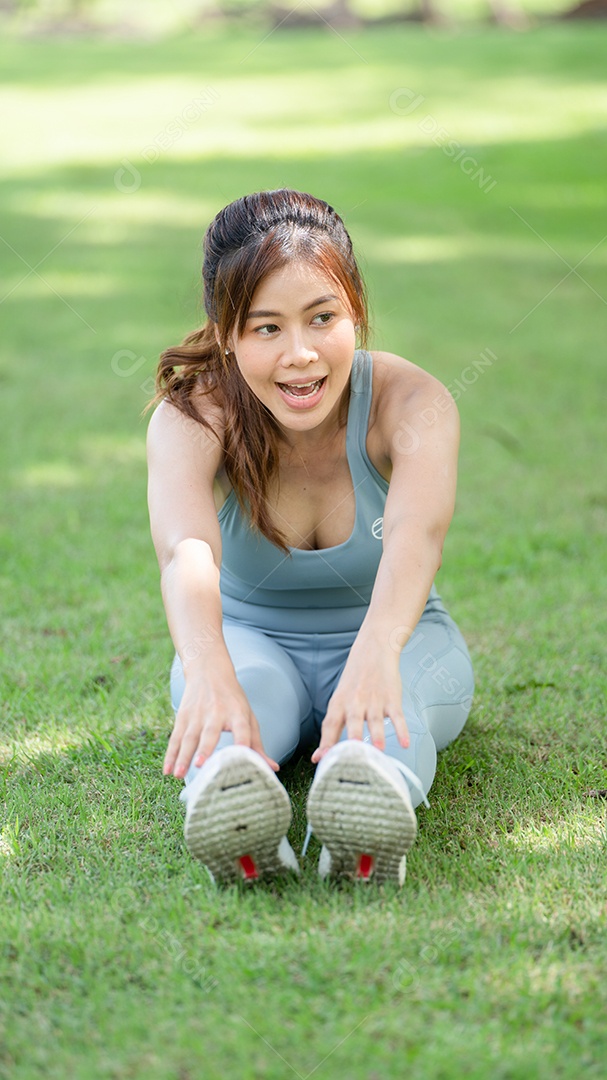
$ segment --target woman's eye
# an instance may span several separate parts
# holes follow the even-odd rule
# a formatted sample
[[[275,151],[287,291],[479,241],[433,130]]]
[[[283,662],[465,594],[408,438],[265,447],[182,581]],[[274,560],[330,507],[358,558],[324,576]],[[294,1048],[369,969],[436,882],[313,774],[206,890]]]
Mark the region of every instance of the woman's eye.
[[[275,324],[266,324],[266,325],[255,328],[255,332],[263,336],[269,336],[280,328]]]
[[[326,313],[321,313],[315,317],[313,321],[320,320],[321,325],[327,325],[334,316],[332,312],[324,312]]]

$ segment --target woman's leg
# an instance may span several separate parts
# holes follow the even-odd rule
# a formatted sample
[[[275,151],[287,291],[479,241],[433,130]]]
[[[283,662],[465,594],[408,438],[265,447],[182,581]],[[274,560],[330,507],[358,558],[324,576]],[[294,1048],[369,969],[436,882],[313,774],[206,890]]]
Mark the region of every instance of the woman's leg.
[[[427,725],[439,751],[443,749],[459,735],[469,715],[474,691],[474,678],[471,660],[464,640],[457,626],[446,612],[431,614],[420,621],[414,637],[403,652],[401,667],[404,682],[410,683],[412,696]]]
[[[471,707],[474,683],[471,661],[463,638],[457,626],[437,598],[422,616],[414,633],[401,653],[400,666],[403,690],[403,709],[410,736],[410,744],[406,749],[401,746],[392,722],[385,719],[385,753],[403,762],[419,779],[426,795],[435,777],[437,752],[447,746],[462,730]],[[412,806],[417,807],[423,799],[419,790],[411,786]],[[333,679],[327,699],[336,687],[343,668],[342,663],[337,678]],[[372,741],[366,723],[363,730],[363,741]],[[348,738],[345,731],[341,739]]]
[[[200,768],[190,765],[180,798],[186,804],[185,841],[190,853],[205,864],[215,880],[228,882],[268,877],[286,870],[299,871],[297,860],[286,835],[291,817],[291,806],[287,792],[262,757],[248,747],[234,746],[232,732],[223,732],[214,753]],[[224,618],[223,633],[236,674],[259,724],[264,750],[279,763],[287,760],[297,747],[301,725],[311,706],[305,687],[292,661],[280,646],[261,631]],[[179,707],[185,684],[181,663],[176,657],[171,672],[171,696],[175,709]]]
[[[463,637],[453,620],[444,610],[432,610],[422,617],[413,635],[401,653],[400,669],[403,686],[403,709],[410,733],[410,745],[406,750],[400,745],[391,721],[386,721],[386,752],[402,761],[418,776],[426,793],[433,782],[436,768],[436,752],[444,748],[459,735],[469,714],[474,688],[472,665]],[[412,787],[411,792],[414,807],[420,804],[421,794]]]
[[[280,764],[288,760],[294,752],[299,742],[301,726],[311,711],[311,701],[295,665],[283,648],[261,631],[226,619],[223,625],[224,638],[239,681],[258,721],[265,752]],[[178,710],[185,684],[181,662],[176,655],[171,670],[171,697],[173,708]],[[217,745],[217,750],[234,742],[231,732],[223,732]],[[186,785],[190,784],[199,770],[191,764],[186,777]]]

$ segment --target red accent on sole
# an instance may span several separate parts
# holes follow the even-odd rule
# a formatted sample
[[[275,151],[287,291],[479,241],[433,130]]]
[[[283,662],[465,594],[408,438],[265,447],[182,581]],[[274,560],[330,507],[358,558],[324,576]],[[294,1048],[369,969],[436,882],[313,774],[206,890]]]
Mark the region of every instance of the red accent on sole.
[[[359,857],[356,874],[357,878],[369,879],[372,873],[374,865],[374,860],[373,856],[366,854],[361,854]]]
[[[244,855],[238,860],[242,869],[244,878],[246,880],[252,880],[258,877],[258,871],[254,861],[249,855]]]

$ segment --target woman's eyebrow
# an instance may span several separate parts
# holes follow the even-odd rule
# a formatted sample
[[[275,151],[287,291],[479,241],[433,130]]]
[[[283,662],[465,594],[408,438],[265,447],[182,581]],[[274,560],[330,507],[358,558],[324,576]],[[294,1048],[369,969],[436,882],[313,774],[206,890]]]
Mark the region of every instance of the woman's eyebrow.
[[[275,311],[261,310],[249,311],[247,318],[276,317],[283,317],[281,313]],[[315,307],[330,301],[335,301],[339,299],[336,295],[326,295],[315,300],[304,308],[303,311],[307,311]]]

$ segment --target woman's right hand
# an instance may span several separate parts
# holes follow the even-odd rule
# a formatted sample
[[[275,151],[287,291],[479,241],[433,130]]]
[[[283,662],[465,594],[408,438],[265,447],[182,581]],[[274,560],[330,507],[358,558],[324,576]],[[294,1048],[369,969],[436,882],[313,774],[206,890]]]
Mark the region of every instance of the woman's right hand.
[[[232,731],[235,744],[248,746],[259,753],[275,772],[280,766],[264,752],[258,723],[244,692],[234,675],[207,672],[190,674],[186,679],[184,692],[169,741],[163,767],[164,775],[173,775],[179,778],[184,778],[192,762],[198,767],[203,764],[215,749],[222,731]]]

